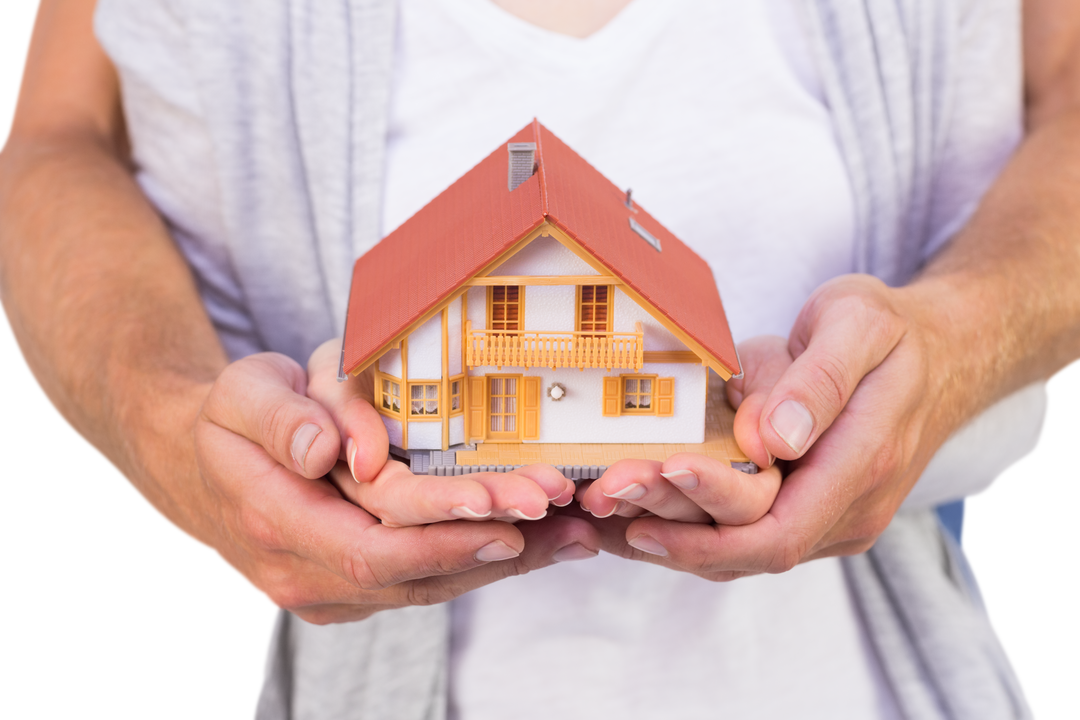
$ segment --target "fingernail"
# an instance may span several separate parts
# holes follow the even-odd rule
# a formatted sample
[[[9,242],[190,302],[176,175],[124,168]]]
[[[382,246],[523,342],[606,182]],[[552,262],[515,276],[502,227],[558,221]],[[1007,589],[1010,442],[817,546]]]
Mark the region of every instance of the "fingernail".
[[[599,553],[588,549],[579,543],[575,542],[557,551],[552,557],[555,562],[569,562],[589,559],[597,556]]]
[[[609,512],[603,515],[597,514],[595,511],[589,510],[589,512],[599,519],[607,518],[613,515],[619,507],[619,503],[617,503]]]
[[[689,470],[678,470],[667,473],[662,472],[659,474],[677,487],[684,490],[692,490],[698,487],[699,483],[699,479],[695,473]]]
[[[311,445],[322,430],[318,425],[311,423],[306,423],[299,428],[294,435],[291,447],[291,453],[294,460],[301,469],[306,471],[306,458]]]
[[[550,501],[557,507],[565,507],[570,504],[573,500],[572,494],[569,499],[562,503],[560,503],[554,500]]]
[[[484,562],[491,562],[505,560],[516,557],[520,554],[501,541],[493,541],[478,550],[474,556],[477,561]]]
[[[792,450],[799,454],[803,452],[813,430],[813,418],[803,405],[793,400],[788,399],[775,408],[770,417],[770,424],[776,432]]]
[[[525,514],[521,511],[515,508],[512,508],[507,511],[509,515],[520,519],[533,521],[543,519],[546,515],[546,510],[539,515],[534,517],[531,517]]]
[[[355,482],[359,483],[359,481],[356,477],[354,467],[355,463],[356,445],[352,438],[349,438],[347,442],[346,453],[350,472]]]
[[[455,506],[450,511],[452,515],[461,518],[465,518],[480,519],[489,517],[491,515],[491,511],[481,514],[465,506]]]
[[[768,463],[767,467],[771,468],[775,463],[775,458],[766,448],[767,460],[768,458]]]
[[[644,485],[638,483],[634,483],[615,493],[610,494],[604,493],[605,496],[610,498],[630,500],[636,500],[640,499],[646,494],[647,490]]]
[[[643,534],[634,538],[628,542],[631,546],[643,552],[659,556],[666,557],[669,553],[661,544],[651,537]]]

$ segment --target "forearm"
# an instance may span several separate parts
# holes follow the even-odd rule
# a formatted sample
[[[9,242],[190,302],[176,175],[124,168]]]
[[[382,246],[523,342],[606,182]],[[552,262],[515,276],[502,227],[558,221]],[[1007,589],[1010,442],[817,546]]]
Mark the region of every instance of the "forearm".
[[[903,292],[920,307],[936,338],[928,358],[941,385],[927,390],[941,393],[942,420],[950,431],[997,400],[1034,381],[1047,378],[1080,355],[1080,228],[1080,146],[1074,141],[1080,131],[1080,113],[1064,113],[1034,128],[988,193],[968,226],[930,263],[922,274]]]
[[[88,134],[51,134],[14,136],[0,158],[0,297],[31,369],[64,416],[134,482],[150,501],[185,530],[201,536],[182,492],[167,485],[184,482],[184,462],[194,471],[191,428],[206,390],[226,361],[187,268],[162,223],[140,191],[109,140]]]

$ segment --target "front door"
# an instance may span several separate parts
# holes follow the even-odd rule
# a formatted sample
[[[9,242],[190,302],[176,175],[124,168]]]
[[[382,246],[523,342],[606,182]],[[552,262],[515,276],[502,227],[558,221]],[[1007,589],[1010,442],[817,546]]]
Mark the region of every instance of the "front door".
[[[490,442],[519,442],[521,438],[520,429],[520,404],[519,397],[521,382],[520,376],[487,376],[488,388],[488,397],[486,427],[486,439]]]

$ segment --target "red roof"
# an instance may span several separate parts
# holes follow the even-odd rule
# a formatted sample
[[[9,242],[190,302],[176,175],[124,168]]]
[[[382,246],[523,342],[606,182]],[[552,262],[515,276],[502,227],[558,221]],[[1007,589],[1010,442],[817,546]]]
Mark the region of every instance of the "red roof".
[[[507,142],[535,142],[538,171],[512,192],[507,189],[509,153],[502,145],[364,255],[355,263],[343,351],[343,369],[348,374],[369,361],[425,314],[437,308],[459,288],[546,221],[565,233],[733,374],[740,372],[734,345],[711,270],[707,263],[634,202],[634,210],[627,208],[623,192],[536,120]],[[662,251],[658,252],[630,227],[631,218],[660,241]]]

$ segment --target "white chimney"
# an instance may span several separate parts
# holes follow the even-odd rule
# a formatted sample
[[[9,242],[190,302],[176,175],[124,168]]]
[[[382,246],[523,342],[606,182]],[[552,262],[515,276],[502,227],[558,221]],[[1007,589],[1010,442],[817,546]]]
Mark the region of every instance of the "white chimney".
[[[536,169],[535,162],[536,143],[508,143],[507,147],[509,154],[508,187],[511,192],[533,175]]]

